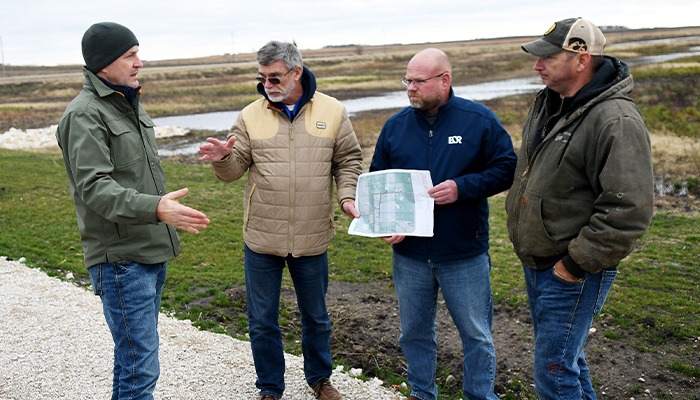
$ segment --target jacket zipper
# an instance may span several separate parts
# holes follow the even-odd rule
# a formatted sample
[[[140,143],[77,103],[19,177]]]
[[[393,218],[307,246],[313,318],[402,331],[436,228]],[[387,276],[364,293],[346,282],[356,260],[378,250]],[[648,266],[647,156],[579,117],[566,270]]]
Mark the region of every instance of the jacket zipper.
[[[431,128],[428,133],[429,143],[429,152],[428,165],[428,169],[429,171],[431,164],[432,166],[432,152],[433,148],[432,145],[433,131]]]
[[[527,184],[527,180],[523,178],[527,176],[532,165],[535,157],[546,141],[551,140],[553,129],[548,136],[543,138],[537,147],[533,151],[531,156],[528,155],[527,164],[521,175],[520,185],[518,189],[518,198],[520,202],[520,206],[515,208],[515,221],[520,221],[520,212],[522,208],[522,204],[525,200],[524,193]],[[580,117],[582,111],[588,107],[577,110],[567,118],[559,128],[557,132],[562,130],[570,125]],[[514,242],[519,242],[517,230],[513,227]],[[547,122],[557,115],[561,113],[563,105],[563,100],[559,111],[553,116],[549,118]],[[546,128],[547,124],[545,124],[543,131],[535,134],[543,134]]]
[[[290,160],[289,173],[289,196],[288,219],[288,253],[294,253],[294,237],[293,233],[295,222],[294,216],[295,200],[295,175],[296,177],[295,159],[296,155],[294,143],[294,132],[293,125],[294,121],[290,119],[289,132],[290,143],[289,148]]]
[[[518,188],[517,197],[520,204],[514,208],[515,215],[514,218],[515,223],[512,229],[513,235],[513,243],[518,243],[519,241],[517,225],[520,218],[521,211],[527,200],[524,194],[528,179],[525,178],[528,174],[538,150],[541,149],[545,142],[549,140],[549,137],[543,136],[539,144],[533,149],[530,155],[530,143],[535,138],[528,138],[527,149],[528,149],[527,164],[522,173]],[[544,135],[549,122],[555,116],[561,113],[563,105],[563,100],[562,100],[559,111],[548,118],[543,127],[541,132],[535,132],[535,135]],[[537,102],[533,107],[533,111],[538,106]],[[535,123],[534,119],[529,123],[531,124]],[[544,99],[540,99],[540,102],[544,102]]]

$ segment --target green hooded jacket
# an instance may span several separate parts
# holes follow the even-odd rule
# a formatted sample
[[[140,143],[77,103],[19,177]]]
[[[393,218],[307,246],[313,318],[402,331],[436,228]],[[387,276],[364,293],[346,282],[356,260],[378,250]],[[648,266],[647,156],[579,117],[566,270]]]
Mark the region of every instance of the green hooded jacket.
[[[508,232],[516,253],[526,267],[546,270],[561,258],[568,271],[577,277],[614,267],[633,250],[635,242],[648,228],[652,218],[654,193],[650,137],[641,115],[629,94],[634,86],[626,64],[607,56],[605,62],[592,81],[579,91],[572,103],[552,122],[546,121],[547,87],[539,93],[524,125],[514,182],[507,196]],[[535,136],[541,135],[544,126],[550,128],[540,142]]]

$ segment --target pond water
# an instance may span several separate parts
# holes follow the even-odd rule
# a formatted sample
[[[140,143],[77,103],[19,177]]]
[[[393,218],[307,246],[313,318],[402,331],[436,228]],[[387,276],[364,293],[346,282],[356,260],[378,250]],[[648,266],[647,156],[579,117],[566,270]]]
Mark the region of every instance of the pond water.
[[[661,55],[656,55],[640,57],[630,61],[627,65],[632,66],[644,64],[660,63],[697,55],[700,51],[700,46],[694,46],[696,47],[691,47],[689,52],[677,53]]]
[[[457,96],[477,101],[537,91],[543,87],[538,77],[530,77],[488,82],[472,85],[458,86],[453,88]],[[228,131],[238,115],[238,111],[229,111],[154,118],[154,123],[159,126],[175,126],[192,129],[223,131]],[[409,106],[405,90],[388,93],[384,95],[352,99],[341,101],[350,115],[363,111],[399,108]]]

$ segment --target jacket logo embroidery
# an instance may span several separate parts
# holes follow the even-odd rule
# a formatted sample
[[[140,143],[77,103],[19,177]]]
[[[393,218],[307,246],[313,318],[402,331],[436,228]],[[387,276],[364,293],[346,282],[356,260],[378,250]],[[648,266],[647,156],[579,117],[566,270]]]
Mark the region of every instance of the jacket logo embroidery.
[[[570,132],[562,132],[558,134],[557,135],[554,140],[562,142],[564,144],[566,144],[570,139],[572,135],[572,133]]]
[[[448,144],[462,144],[462,137],[460,136],[452,136],[448,137]]]
[[[317,121],[316,124],[316,128],[319,129],[326,129],[326,123],[322,121]]]

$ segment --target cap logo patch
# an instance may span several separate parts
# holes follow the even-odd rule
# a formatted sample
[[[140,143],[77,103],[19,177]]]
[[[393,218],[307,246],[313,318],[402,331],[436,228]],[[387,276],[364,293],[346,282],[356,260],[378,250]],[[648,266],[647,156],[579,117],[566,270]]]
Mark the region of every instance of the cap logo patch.
[[[588,51],[588,47],[586,43],[583,39],[577,38],[571,38],[568,45],[568,49],[575,52],[586,52]]]
[[[545,36],[549,35],[556,27],[557,25],[556,21],[555,23],[553,23],[551,27],[544,33],[544,37]]]

